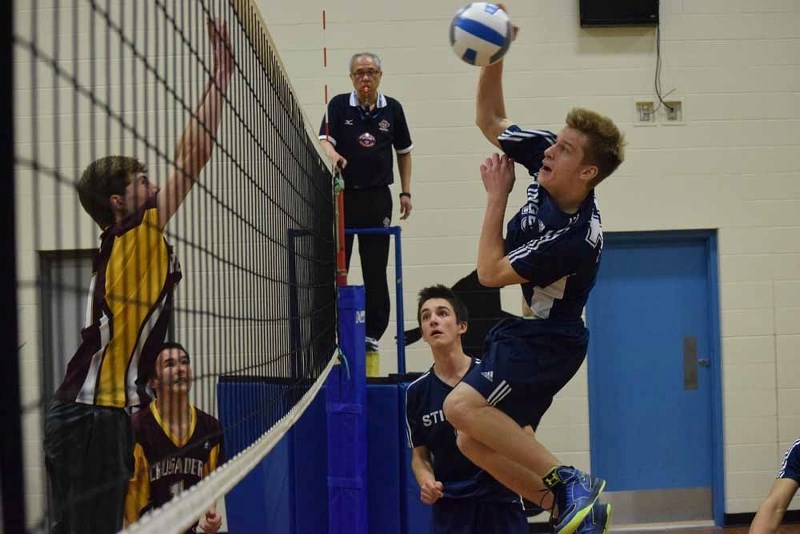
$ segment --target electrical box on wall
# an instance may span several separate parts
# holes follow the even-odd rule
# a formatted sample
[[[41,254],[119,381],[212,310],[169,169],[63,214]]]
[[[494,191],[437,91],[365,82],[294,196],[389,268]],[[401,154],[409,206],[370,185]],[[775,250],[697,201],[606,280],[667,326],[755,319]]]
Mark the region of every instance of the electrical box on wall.
[[[659,22],[659,0],[579,0],[580,16],[581,27],[612,26],[657,26]]]

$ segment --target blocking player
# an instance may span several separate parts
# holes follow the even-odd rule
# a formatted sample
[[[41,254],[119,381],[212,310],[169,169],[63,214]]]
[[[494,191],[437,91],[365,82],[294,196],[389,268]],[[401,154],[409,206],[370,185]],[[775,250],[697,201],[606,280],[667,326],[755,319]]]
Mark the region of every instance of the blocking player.
[[[178,140],[174,162],[163,190],[149,181],[144,165],[134,158],[108,155],[89,164],[77,184],[81,204],[102,230],[100,249],[95,257],[82,342],[69,363],[65,377],[45,415],[45,462],[52,491],[51,526],[53,533],[108,534],[122,528],[126,488],[133,471],[133,439],[127,409],[148,400],[144,392],[145,370],[152,366],[165,335],[171,312],[171,298],[181,273],[163,234],[164,227],[180,206],[210,158],[233,68],[232,50],[224,22],[208,20],[207,29],[213,56],[211,75],[198,106],[182,136]]]

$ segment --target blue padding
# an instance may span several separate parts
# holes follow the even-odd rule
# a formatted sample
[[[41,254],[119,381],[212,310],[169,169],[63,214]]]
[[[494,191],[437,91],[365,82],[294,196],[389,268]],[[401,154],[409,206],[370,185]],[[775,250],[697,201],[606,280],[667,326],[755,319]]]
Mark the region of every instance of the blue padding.
[[[400,509],[400,441],[401,429],[398,388],[396,384],[367,384],[367,427],[368,449],[367,463],[368,467],[368,520],[370,533],[401,534]]]
[[[292,531],[291,524],[290,444],[288,439],[283,439],[260,464],[226,495],[226,512],[230,532],[288,533]],[[279,419],[281,411],[286,411],[282,400],[287,390],[286,383],[270,383],[263,379],[243,381],[229,381],[221,380],[218,384],[218,396],[219,418],[223,428],[226,454],[229,458],[248,447]],[[256,415],[252,413],[253,407],[266,405],[265,399],[272,399],[272,408]]]
[[[295,522],[293,534],[302,534],[307,533],[328,534],[328,487],[326,483],[328,468],[326,405],[326,390],[323,388],[300,419],[293,426],[291,432],[294,456],[294,514]]]
[[[328,510],[330,534],[367,534],[367,492],[365,487],[367,458],[366,420],[364,407],[366,400],[366,375],[364,291],[362,286],[339,287],[339,345],[348,362],[349,374],[343,365],[338,365],[333,368],[326,384],[327,395],[328,451]]]
[[[432,511],[431,506],[424,504],[420,499],[420,489],[411,468],[411,450],[408,445],[408,440],[405,429],[405,402],[406,390],[411,382],[401,382],[399,386],[399,397],[401,408],[401,419],[400,423],[402,430],[400,437],[401,463],[400,479],[402,484],[401,493],[401,518],[404,528],[404,534],[424,533],[429,531]]]
[[[328,521],[327,503],[328,499],[326,482],[327,466],[325,395],[323,389],[287,434],[270,452],[226,497],[226,512],[230,532],[256,532],[268,534],[297,534],[308,532],[326,534]],[[288,408],[289,381],[284,379],[253,378],[247,379],[221,380],[218,385],[219,416],[224,430],[226,454],[231,457],[248,447],[273,425]],[[263,411],[254,415],[251,410],[256,406],[264,407]]]

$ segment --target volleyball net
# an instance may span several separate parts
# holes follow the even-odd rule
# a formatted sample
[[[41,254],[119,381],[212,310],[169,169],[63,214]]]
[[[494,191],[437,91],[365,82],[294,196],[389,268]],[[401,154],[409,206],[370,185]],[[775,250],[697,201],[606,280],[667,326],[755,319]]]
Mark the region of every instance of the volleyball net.
[[[187,149],[211,152],[192,188],[162,232],[175,258],[165,270],[182,278],[162,313],[169,318],[165,338],[183,344],[191,358],[190,402],[221,421],[225,438],[249,445],[228,450],[229,461],[189,491],[130,531],[165,532],[186,530],[202,511],[236,484],[269,451],[312,400],[335,361],[337,313],[335,215],[332,179],[318,152],[315,132],[309,128],[257,8],[250,0],[200,0],[189,2],[162,0],[15,0],[13,12],[14,116],[2,119],[13,125],[17,284],[21,410],[27,479],[24,493],[29,531],[47,528],[48,512],[40,430],[47,404],[67,373],[67,363],[82,342],[81,331],[92,319],[90,286],[101,230],[82,206],[77,191],[79,178],[90,163],[109,156],[124,155],[145,164],[148,179],[162,187],[159,196],[179,195],[169,188],[167,176],[192,174],[197,161]],[[128,286],[109,308],[145,308],[147,299],[136,288],[143,281],[128,273]],[[236,409],[220,413],[221,384],[270,384],[233,400]],[[142,329],[130,334],[132,352],[142,351]],[[126,266],[136,272],[151,256],[135,256]],[[220,96],[220,108],[210,111],[209,94]],[[219,75],[223,61],[230,61],[229,81]],[[125,398],[124,383],[111,393]],[[110,288],[114,279],[98,277]],[[150,315],[139,324],[148,329]]]

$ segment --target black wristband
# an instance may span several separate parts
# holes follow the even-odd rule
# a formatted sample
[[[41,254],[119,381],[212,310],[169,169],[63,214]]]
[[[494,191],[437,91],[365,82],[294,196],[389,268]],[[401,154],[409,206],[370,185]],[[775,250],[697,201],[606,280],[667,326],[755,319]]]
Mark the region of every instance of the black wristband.
[[[411,198],[411,194],[407,192],[401,192],[399,195],[400,198],[405,197]]]

